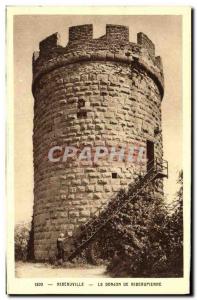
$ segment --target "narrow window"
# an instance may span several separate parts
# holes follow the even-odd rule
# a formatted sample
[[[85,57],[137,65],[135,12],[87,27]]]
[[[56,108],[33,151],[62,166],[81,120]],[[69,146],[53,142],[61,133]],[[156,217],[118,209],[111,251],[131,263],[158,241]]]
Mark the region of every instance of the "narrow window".
[[[84,112],[82,111],[77,113],[77,118],[87,118],[87,112]]]
[[[81,99],[79,100],[78,101],[78,108],[85,107],[85,101]]]
[[[117,173],[112,173],[112,178],[115,179],[117,178]]]
[[[147,146],[146,144],[147,148],[146,150],[147,154],[147,172],[153,168],[154,166],[154,142],[153,142],[149,140],[147,140]]]

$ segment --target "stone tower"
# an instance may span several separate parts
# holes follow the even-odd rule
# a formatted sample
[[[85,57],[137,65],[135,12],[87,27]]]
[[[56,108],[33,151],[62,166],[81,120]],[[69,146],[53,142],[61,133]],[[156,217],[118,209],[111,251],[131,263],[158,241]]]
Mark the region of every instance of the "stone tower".
[[[114,25],[107,25],[105,35],[97,39],[93,39],[93,25],[82,25],[69,28],[69,40],[67,46],[63,47],[58,44],[58,33],[53,34],[40,42],[40,51],[35,53],[33,57],[33,78],[32,91],[35,99],[34,108],[34,130],[33,135],[34,169],[34,253],[36,260],[45,260],[55,253],[57,236],[61,232],[73,231],[79,225],[85,223],[96,210],[107,203],[113,195],[121,188],[127,188],[137,174],[147,171],[147,164],[128,163],[128,161],[115,159],[111,162],[103,159],[99,160],[95,163],[80,162],[76,159],[71,158],[65,162],[61,159],[63,151],[56,152],[57,162],[49,161],[48,154],[50,149],[55,146],[62,147],[69,145],[79,148],[87,146],[93,149],[97,146],[117,147],[121,150],[121,145],[140,144],[145,150],[149,163],[153,158],[162,159],[161,110],[161,102],[164,90],[161,58],[155,55],[155,47],[151,40],[143,33],[137,33],[137,43],[129,42],[129,30],[126,26]],[[163,191],[162,179],[158,179],[155,185],[155,193],[162,197]]]

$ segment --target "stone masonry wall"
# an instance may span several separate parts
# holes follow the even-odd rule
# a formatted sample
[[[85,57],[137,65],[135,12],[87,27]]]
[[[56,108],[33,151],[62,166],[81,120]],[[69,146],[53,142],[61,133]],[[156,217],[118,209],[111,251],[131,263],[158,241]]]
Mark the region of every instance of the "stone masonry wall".
[[[155,157],[162,160],[162,133],[155,135],[155,128],[161,129],[161,102],[163,95],[163,76],[161,59],[155,56],[153,43],[142,33],[138,34],[138,44],[130,43],[128,39],[129,33],[127,27],[116,25],[106,25],[106,35],[98,39],[92,39],[93,32],[92,25],[74,26],[69,29],[69,41],[67,47],[58,46],[58,34],[51,36],[40,43],[40,52],[33,55],[33,81],[32,90],[35,98],[34,111],[34,133],[33,138],[34,160],[34,239],[35,259],[40,260],[46,260],[55,253],[57,236],[62,232],[72,231],[81,224],[85,223],[96,210],[107,203],[120,188],[127,187],[139,173],[145,173],[147,166],[143,164],[130,164],[124,162],[100,160],[95,164],[80,163],[72,159],[66,162],[51,162],[48,158],[48,152],[52,146],[72,145],[78,147],[83,145],[93,147],[107,145],[108,147],[127,144],[138,143],[146,148],[146,140],[154,141],[155,149]],[[155,196],[162,197],[162,180],[157,180],[155,184]],[[117,175],[113,178],[113,173]]]

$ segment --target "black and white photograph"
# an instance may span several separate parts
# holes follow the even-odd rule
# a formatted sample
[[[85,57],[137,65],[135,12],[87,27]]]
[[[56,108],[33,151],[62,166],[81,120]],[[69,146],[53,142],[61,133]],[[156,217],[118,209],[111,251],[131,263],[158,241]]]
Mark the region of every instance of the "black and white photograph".
[[[134,7],[108,9],[94,8],[75,9],[38,7],[21,8],[7,7],[8,21],[8,52],[13,56],[8,65],[8,82],[10,89],[8,110],[13,113],[8,115],[9,142],[14,146],[14,156],[8,150],[8,158],[13,157],[8,167],[14,179],[10,184],[8,214],[14,216],[9,223],[8,293],[13,294],[173,294],[189,294],[190,254],[191,149],[190,79],[191,11],[190,7],[164,8],[155,7],[146,9]]]

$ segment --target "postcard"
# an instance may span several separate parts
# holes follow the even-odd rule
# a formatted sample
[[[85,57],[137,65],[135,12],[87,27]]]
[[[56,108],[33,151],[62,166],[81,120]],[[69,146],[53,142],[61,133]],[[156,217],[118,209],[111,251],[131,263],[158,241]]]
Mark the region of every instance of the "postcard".
[[[191,219],[191,12],[191,7],[167,7],[147,6],[109,7],[7,6],[7,13],[7,209],[7,233],[7,293],[11,295],[51,294],[78,295],[177,295],[190,294]]]

